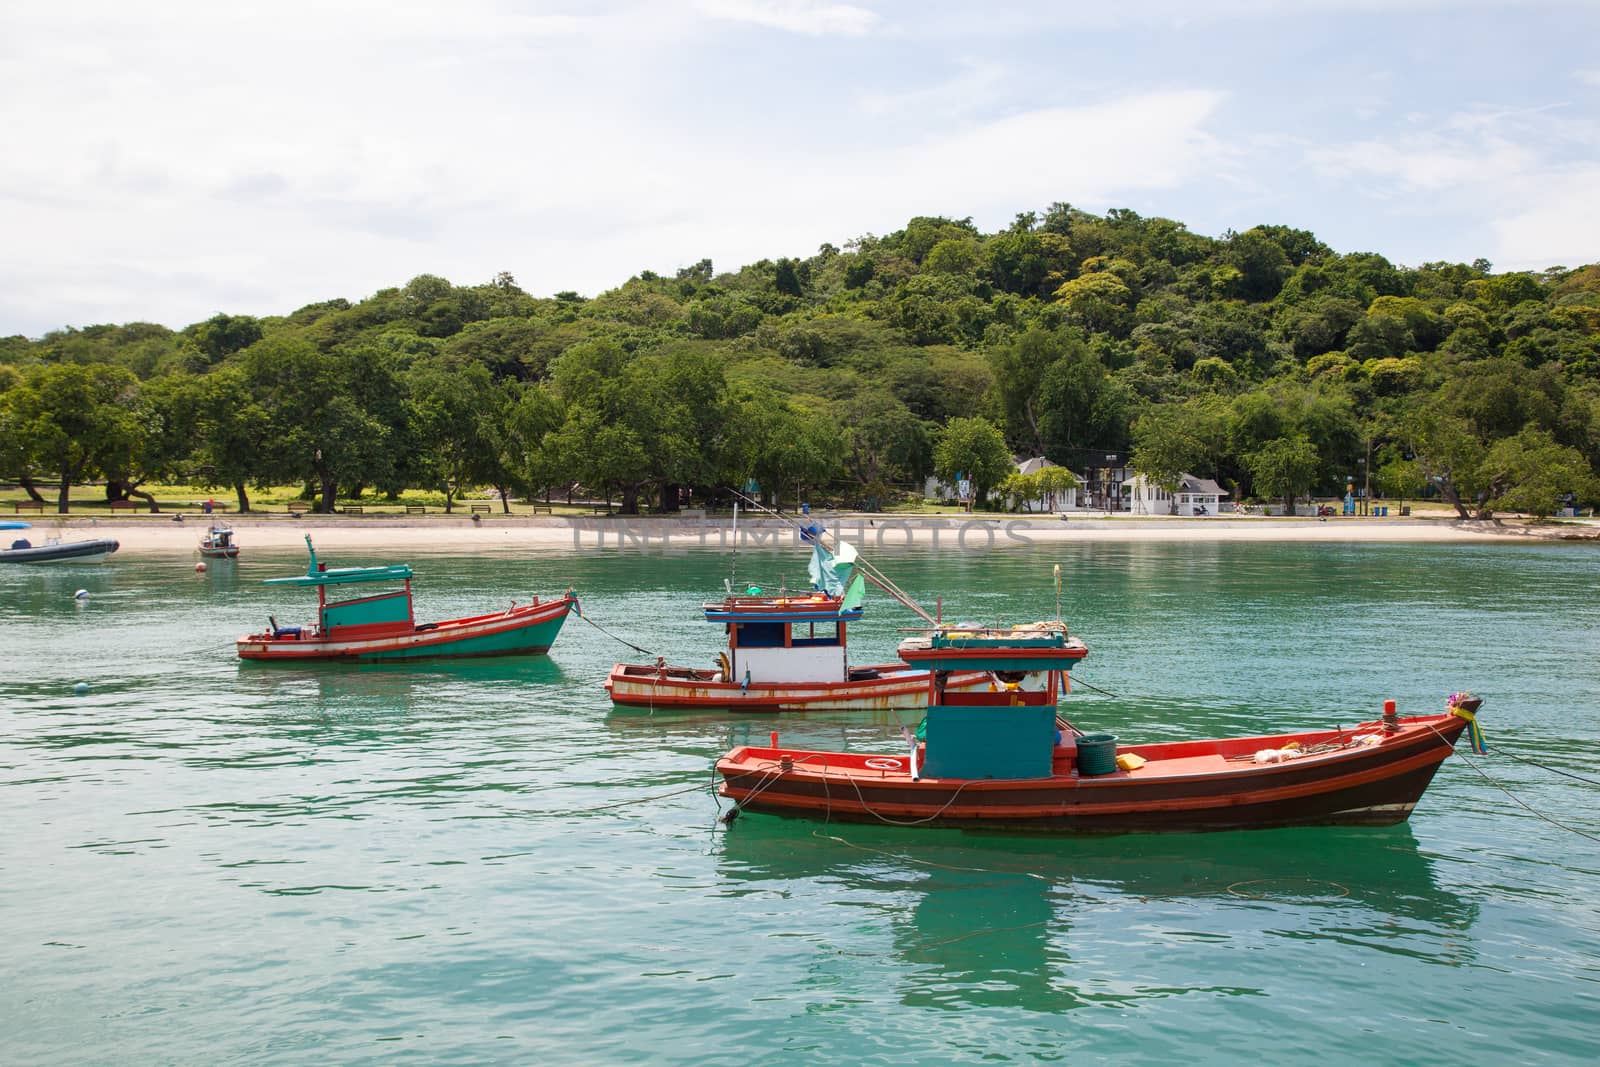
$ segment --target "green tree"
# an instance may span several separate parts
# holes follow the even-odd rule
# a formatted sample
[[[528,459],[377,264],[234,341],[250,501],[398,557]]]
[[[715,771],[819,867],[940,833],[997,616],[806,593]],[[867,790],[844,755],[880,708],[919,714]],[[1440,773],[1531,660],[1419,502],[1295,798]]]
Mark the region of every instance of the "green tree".
[[[374,360],[322,353],[305,340],[269,336],[241,353],[240,358],[253,396],[270,420],[270,437],[259,464],[262,475],[275,480],[311,483],[320,494],[318,511],[332,513],[340,487],[384,482],[395,461],[389,446],[398,418],[379,420],[367,410],[364,401],[375,395],[391,397],[398,404],[402,391]]]
[[[1013,471],[1014,466],[1002,432],[985,418],[952,418],[940,435],[934,450],[934,465],[937,476],[952,485],[962,476],[972,480],[975,502],[985,501],[989,489]]]
[[[444,493],[446,514],[451,513],[455,498],[469,488],[484,471],[484,459],[494,455],[484,432],[493,408],[493,384],[487,369],[478,363],[452,367],[438,360],[426,360],[413,365],[406,374],[407,402],[414,439],[427,459],[420,467],[430,473],[433,486]]]
[[[1113,273],[1103,272],[1082,275],[1064,283],[1056,289],[1055,296],[1070,321],[1088,330],[1120,335],[1125,333],[1132,320],[1133,294],[1127,285]]]
[[[198,378],[185,373],[153,378],[140,384],[132,404],[140,432],[127,441],[127,448],[103,457],[99,464],[106,480],[107,500],[124,500],[134,496],[144,499],[153,513],[160,509],[153,495],[139,487],[147,481],[167,480],[186,474],[197,447],[202,389]]]
[[[846,439],[839,424],[824,412],[796,406],[769,389],[757,388],[737,397],[734,467],[737,481],[753,477],[775,503],[781,505],[784,488],[822,485],[834,479],[843,469]]]
[[[1176,514],[1177,503],[1176,494],[1186,473],[1210,471],[1225,433],[1223,413],[1210,403],[1201,401],[1184,404],[1157,405],[1147,409],[1133,425],[1134,446],[1131,459],[1133,469],[1167,492],[1171,501],[1172,514]]]
[[[1418,471],[1428,484],[1435,486],[1443,500],[1457,511],[1460,518],[1471,518],[1467,502],[1475,500],[1480,487],[1479,474],[1485,451],[1484,446],[1467,421],[1428,406],[1414,409],[1402,418],[1397,428],[1399,438],[1414,456]]]
[[[28,368],[7,395],[7,426],[30,465],[38,465],[59,479],[57,509],[62,515],[68,513],[71,488],[76,482],[100,472],[104,464],[119,465],[136,450],[144,430],[135,412],[136,380],[129,370],[106,364],[63,364]]]
[[[861,389],[833,407],[838,424],[844,428],[847,473],[863,486],[881,487],[885,482],[919,478],[932,466],[929,439],[924,423],[894,396],[881,389]]]
[[[1308,437],[1297,435],[1266,442],[1255,451],[1244,457],[1243,462],[1251,471],[1257,491],[1263,495],[1281,497],[1284,503],[1285,513],[1292,516],[1295,512],[1295,498],[1309,492],[1317,473],[1319,460],[1316,448]]]
[[[1040,427],[1039,392],[1045,373],[1072,345],[1083,346],[1080,340],[1035,327],[991,349],[990,356],[1007,439],[1025,451],[1043,456],[1045,447]]]
[[[1014,510],[1021,510],[1023,502],[1037,500],[1042,510],[1049,510],[1059,506],[1059,500],[1066,493],[1079,487],[1080,483],[1076,476],[1066,468],[1058,466],[1043,467],[1029,474],[1013,473],[1005,478],[995,487],[997,492],[1012,501]]]
[[[496,384],[489,424],[486,430],[486,446],[492,452],[491,467],[485,479],[495,486],[501,498],[503,511],[509,514],[509,493],[513,487],[530,500],[543,493],[548,502],[551,488],[556,485],[570,486],[574,476],[558,450],[559,433],[566,420],[566,411],[554,390],[543,385],[532,386],[507,379]]]
[[[1558,444],[1549,432],[1529,427],[1513,437],[1501,439],[1490,446],[1480,468],[1486,495],[1479,517],[1488,518],[1493,510],[1523,512],[1543,519],[1555,514],[1568,494],[1579,500],[1593,500],[1596,495],[1596,478],[1588,463],[1576,449]]]
[[[224,485],[234,489],[240,514],[250,510],[248,485],[265,485],[270,466],[264,460],[273,445],[272,418],[252,391],[247,371],[240,364],[226,364],[196,380],[196,436],[194,458],[197,476],[207,488]]]

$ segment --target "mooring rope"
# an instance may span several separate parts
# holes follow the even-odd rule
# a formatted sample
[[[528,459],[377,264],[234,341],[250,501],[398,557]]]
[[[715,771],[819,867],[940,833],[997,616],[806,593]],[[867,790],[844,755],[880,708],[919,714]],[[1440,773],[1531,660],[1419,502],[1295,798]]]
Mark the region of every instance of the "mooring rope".
[[[1121,699],[1115,694],[1087,682],[1077,675],[1071,675],[1072,684],[1076,685],[1080,685],[1103,695],[1116,699]]]
[[[706,789],[706,785],[698,784],[693,786],[647,797],[635,798],[592,807],[553,812],[542,812],[536,813],[543,816],[561,817],[586,814],[655,801]]]
[[[1475,761],[1461,753],[1454,751],[1451,744],[1452,754],[1462,759],[1486,781],[1502,792],[1514,802],[1536,817],[1566,831],[1593,841],[1600,841],[1600,836],[1566,825],[1534,808],[1519,798],[1510,790],[1485,772]],[[1436,728],[1429,724],[1430,729],[1449,745],[1448,741]]]
[[[179,654],[186,656],[196,656],[209,655],[225,649],[232,649],[237,647],[237,640],[229,640],[228,642],[214,646],[190,650]]]
[[[654,652],[627,641],[596,623],[585,613],[580,611],[576,613],[580,619],[607,636],[633,650],[648,656],[657,656]]]
[[[1600,786],[1600,781],[1588,778],[1523,757],[1507,751],[1497,745],[1496,750],[1497,754],[1506,756],[1520,762],[1591,785]]]

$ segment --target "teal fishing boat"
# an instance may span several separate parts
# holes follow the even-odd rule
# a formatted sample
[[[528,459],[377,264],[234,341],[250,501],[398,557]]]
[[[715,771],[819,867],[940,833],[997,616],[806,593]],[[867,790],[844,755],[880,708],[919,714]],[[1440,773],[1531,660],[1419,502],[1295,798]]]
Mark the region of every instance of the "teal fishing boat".
[[[515,600],[503,611],[437,622],[417,623],[414,617],[409,564],[331,569],[317,559],[309,534],[306,538],[310,559],[306,575],[265,580],[266,584],[316,588],[319,602],[317,622],[309,626],[281,626],[270,616],[267,630],[237,639],[238,656],[248,661],[299,662],[313,660],[404,661],[420,659],[535,654],[547,652],[577,600],[571,592],[557,599],[518,604]],[[342,587],[381,585],[389,586],[383,591],[341,598]]]

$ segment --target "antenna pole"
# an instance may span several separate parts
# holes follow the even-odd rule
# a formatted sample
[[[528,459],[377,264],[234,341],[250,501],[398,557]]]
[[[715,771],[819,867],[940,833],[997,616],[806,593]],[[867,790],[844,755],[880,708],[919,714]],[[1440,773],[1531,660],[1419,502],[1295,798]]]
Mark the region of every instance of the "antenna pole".
[[[730,569],[730,578],[729,583],[731,595],[737,595],[732,588],[736,582],[736,573],[738,542],[738,524],[739,502],[736,496],[733,505],[733,516],[732,533],[733,545]]]

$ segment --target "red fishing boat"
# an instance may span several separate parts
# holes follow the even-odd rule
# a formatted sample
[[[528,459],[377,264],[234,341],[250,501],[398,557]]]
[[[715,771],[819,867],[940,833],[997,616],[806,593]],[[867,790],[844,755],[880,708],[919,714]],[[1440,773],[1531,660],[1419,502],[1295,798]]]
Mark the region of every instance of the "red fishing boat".
[[[862,607],[846,605],[845,597],[820,592],[795,596],[734,595],[702,606],[706,620],[725,625],[728,643],[714,668],[701,669],[669,665],[660,659],[654,664],[616,664],[605,683],[614,704],[655,708],[711,708],[758,712],[887,709],[919,709],[925,702],[930,672],[899,662],[852,667],[848,658],[847,635],[849,624],[862,618]],[[993,681],[986,671],[961,671],[946,680],[946,687],[957,690],[988,685]]]
[[[945,629],[901,645],[906,662],[930,669],[924,739],[913,738],[902,752],[867,754],[800,750],[778,746],[739,746],[717,762],[721,792],[743,810],[849,821],[879,821],[905,825],[1074,832],[1199,831],[1323,824],[1393,824],[1406,820],[1463,730],[1471,730],[1475,748],[1481,743],[1474,716],[1479,700],[1455,693],[1442,714],[1401,717],[1387,701],[1383,717],[1346,728],[1224,739],[1122,745],[1110,734],[1084,734],[1056,714],[1058,679],[1086,654],[1086,647],[1057,623],[1024,628],[957,632]],[[1000,691],[951,692],[941,684],[947,671],[992,670]]]
[[[266,580],[270,584],[317,588],[319,600],[318,620],[315,625],[281,627],[270,617],[268,630],[237,639],[237,654],[244,660],[300,663],[309,660],[388,661],[546,653],[577,601],[571,592],[562,598],[519,605],[515,600],[506,610],[421,625],[414,620],[410,565],[331,569],[317,560],[310,536],[306,536],[310,559],[307,575]],[[383,592],[344,599],[329,599],[329,588],[381,582],[391,587]]]
[[[656,709],[710,708],[760,712],[793,711],[918,709],[924,705],[929,671],[900,662],[852,666],[848,657],[847,626],[861,618],[865,581],[871,580],[924,619],[935,621],[900,589],[858,556],[852,545],[827,537],[821,524],[813,522],[806,525],[795,524],[802,540],[811,544],[810,576],[815,589],[794,595],[767,596],[756,586],[737,596],[730,589],[725,599],[703,604],[705,620],[724,625],[728,640],[713,669],[672,666],[659,656],[654,664],[616,664],[604,684],[615,704]],[[946,689],[959,690],[989,685],[992,679],[986,671],[960,671],[945,680]]]

